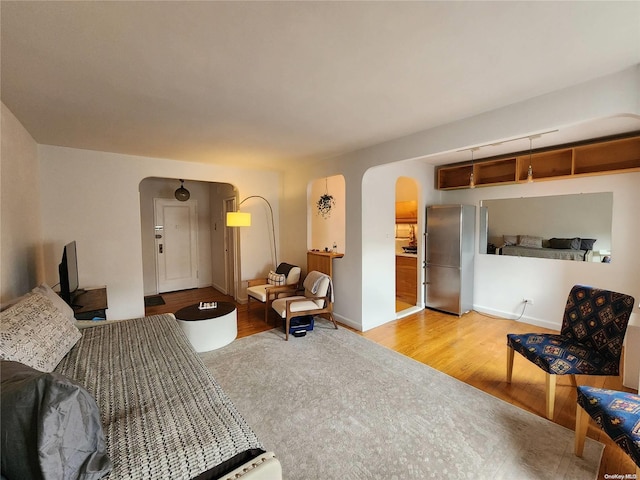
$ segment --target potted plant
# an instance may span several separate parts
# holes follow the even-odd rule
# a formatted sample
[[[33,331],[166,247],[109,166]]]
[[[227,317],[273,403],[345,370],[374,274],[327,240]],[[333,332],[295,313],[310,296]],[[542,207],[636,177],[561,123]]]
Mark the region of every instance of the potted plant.
[[[319,215],[326,219],[330,216],[331,212],[333,206],[335,206],[335,201],[332,195],[329,195],[326,191],[319,199],[316,203],[316,207]]]

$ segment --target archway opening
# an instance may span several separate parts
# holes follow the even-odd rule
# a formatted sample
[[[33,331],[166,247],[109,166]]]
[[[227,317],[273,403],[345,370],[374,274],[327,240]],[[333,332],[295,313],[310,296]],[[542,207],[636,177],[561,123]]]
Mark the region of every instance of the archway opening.
[[[413,178],[405,177],[399,177],[396,182],[395,209],[395,224],[396,286],[395,296],[396,300],[396,313],[416,306],[418,302],[418,288],[419,284],[418,265],[418,255],[419,239],[417,231],[418,221],[418,184]]]

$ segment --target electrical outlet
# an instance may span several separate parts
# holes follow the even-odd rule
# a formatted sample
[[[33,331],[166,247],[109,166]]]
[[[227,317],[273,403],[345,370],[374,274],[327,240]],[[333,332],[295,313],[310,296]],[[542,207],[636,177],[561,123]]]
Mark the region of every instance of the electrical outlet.
[[[525,298],[522,299],[523,303],[533,305],[534,303],[533,299]]]

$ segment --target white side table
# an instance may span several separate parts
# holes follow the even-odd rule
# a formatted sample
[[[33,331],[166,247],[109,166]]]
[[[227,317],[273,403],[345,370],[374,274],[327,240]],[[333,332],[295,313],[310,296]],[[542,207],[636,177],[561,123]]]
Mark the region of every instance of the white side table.
[[[217,302],[217,308],[200,310],[196,304],[180,309],[175,314],[178,323],[186,335],[196,352],[204,352],[220,348],[232,342],[237,336],[237,313],[235,304],[228,302]]]

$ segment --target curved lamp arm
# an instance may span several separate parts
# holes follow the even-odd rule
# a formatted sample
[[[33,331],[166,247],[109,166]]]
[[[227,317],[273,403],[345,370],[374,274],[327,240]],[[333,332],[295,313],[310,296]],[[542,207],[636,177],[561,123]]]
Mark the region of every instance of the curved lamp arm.
[[[249,213],[233,212],[227,212],[227,226],[232,227],[247,226],[251,226],[251,217]],[[266,203],[269,208],[271,219],[271,223],[273,240],[275,264],[274,269],[278,266],[277,248],[276,243],[275,228],[273,210],[271,205],[267,199],[258,195],[253,195],[245,198],[238,204],[238,208],[249,199],[256,198],[262,199]]]

